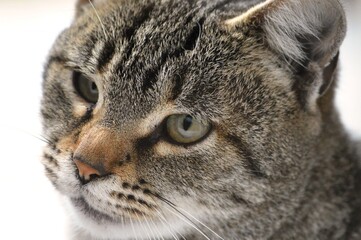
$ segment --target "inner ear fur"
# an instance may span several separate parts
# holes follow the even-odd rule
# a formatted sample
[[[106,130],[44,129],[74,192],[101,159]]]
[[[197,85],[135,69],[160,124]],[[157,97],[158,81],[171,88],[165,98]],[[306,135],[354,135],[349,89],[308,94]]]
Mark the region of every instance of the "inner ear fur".
[[[331,85],[337,65],[338,52],[346,32],[346,19],[343,7],[339,0],[268,0],[255,6],[246,12],[234,18],[227,20],[225,24],[236,29],[242,28],[242,26],[255,27],[261,31],[267,44],[273,51],[281,56],[289,65],[296,75],[296,89],[302,89],[302,100],[305,104],[313,102],[327,90],[329,85]]]

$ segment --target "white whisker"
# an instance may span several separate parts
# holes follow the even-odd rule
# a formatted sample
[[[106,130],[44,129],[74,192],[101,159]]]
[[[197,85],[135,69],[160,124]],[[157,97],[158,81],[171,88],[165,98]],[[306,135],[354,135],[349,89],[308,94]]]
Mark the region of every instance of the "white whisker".
[[[155,235],[151,227],[145,214],[143,213],[142,212],[143,218],[145,219],[146,225],[148,226],[151,236],[152,234],[155,240],[157,238],[156,233]]]
[[[106,39],[109,39],[108,35],[107,35],[105,27],[96,9],[91,0],[89,0],[90,5],[91,5],[94,10],[97,17],[99,21],[101,26]]]
[[[158,236],[161,236],[156,238],[159,240],[164,240],[164,237],[163,239],[162,235],[157,226],[151,217],[150,220],[152,224],[153,225],[155,230],[158,234]]]
[[[146,228],[145,228],[143,223],[141,221],[137,213],[135,211],[134,213],[136,216],[139,224],[143,229],[143,231],[144,229],[149,239],[149,240],[153,240],[152,239],[149,233]]]
[[[127,212],[129,216],[130,221],[132,230],[134,235],[135,239],[138,240],[134,227],[134,225],[129,211],[127,209]]]
[[[225,239],[223,238],[218,234],[210,228],[195,217],[191,214],[185,210],[177,206],[174,206],[174,207],[183,212],[189,216],[197,222],[206,228],[214,234],[219,238],[223,240]]]
[[[183,221],[194,228],[195,229],[202,235],[207,239],[210,240],[210,238],[201,230],[194,224],[190,221],[186,219],[183,215],[179,214],[176,212],[172,210],[170,210],[172,209],[166,206],[168,205],[164,205],[168,211],[169,211]]]
[[[158,215],[159,216],[162,223],[166,226],[170,233],[173,237],[175,240],[179,240],[178,236],[174,235],[173,231],[172,233],[172,228],[170,226],[167,222],[164,216],[156,209],[155,210],[157,211]]]

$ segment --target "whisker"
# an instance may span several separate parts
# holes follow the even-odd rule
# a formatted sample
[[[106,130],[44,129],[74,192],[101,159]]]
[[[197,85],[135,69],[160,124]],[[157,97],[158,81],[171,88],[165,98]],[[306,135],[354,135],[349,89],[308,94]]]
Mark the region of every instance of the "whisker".
[[[146,230],[145,231],[148,236],[149,240],[152,240],[151,236],[150,236],[148,231],[147,230],[144,226],[144,225],[141,221],[137,213],[135,211],[134,214],[136,215],[139,225],[144,229],[142,230]]]
[[[130,214],[129,210],[126,210],[129,216],[129,218],[131,225],[134,236],[136,240],[138,240],[134,227],[134,225]]]
[[[170,233],[173,237],[174,239],[179,240],[178,236],[174,235],[170,226],[167,222],[163,215],[156,209],[155,210],[157,211],[158,215],[159,216],[162,223],[166,226]]]
[[[176,208],[185,213],[197,222],[206,228],[214,234],[219,238],[223,240],[225,239],[223,238],[218,234],[210,228],[195,217],[191,214],[185,210],[181,208],[178,205]]]
[[[204,232],[200,230],[194,222],[188,217],[178,210],[176,205],[170,201],[161,196],[157,194],[151,194],[154,196],[158,198],[167,204],[173,209],[177,212],[183,217],[187,220],[188,220],[188,222],[192,224],[194,228],[198,231],[203,235],[207,237],[208,237]],[[216,235],[218,236],[217,233]],[[213,231],[212,232],[213,234]]]
[[[51,144],[53,143],[51,141],[44,138],[33,135],[30,135],[37,139],[41,141],[50,145]]]
[[[156,234],[153,233],[155,232],[153,232],[151,227],[150,226],[147,218],[144,213],[142,213],[144,220],[145,218],[146,224],[148,226],[151,236],[152,234],[155,240],[157,238]]]
[[[91,0],[88,0],[90,4],[94,10],[98,20],[99,20],[101,26],[106,39],[109,39],[108,35],[107,35],[105,27],[98,13],[98,12],[93,4]]]
[[[203,31],[201,24],[198,20],[197,23],[199,30],[199,36],[197,38],[196,46],[198,45],[200,44],[198,44],[202,35],[202,31]]]
[[[53,143],[49,138],[48,140],[45,136],[41,135],[40,136],[30,132],[23,129],[18,129],[19,131],[35,138],[45,143],[49,144],[53,144]]]
[[[183,221],[194,228],[195,229],[208,240],[210,240],[210,238],[201,230],[190,220],[185,216],[182,213],[178,212],[181,214],[177,214],[177,212],[172,211],[170,208],[166,207],[165,207],[166,209]],[[171,205],[168,206],[172,207],[174,209]],[[166,206],[165,204],[164,206]]]
[[[177,229],[173,229],[176,233],[177,234],[181,237],[179,238],[185,240],[187,239],[183,236],[184,235],[180,233]],[[165,220],[168,225],[171,225],[169,224],[168,223],[168,222],[165,216],[164,216],[165,215],[161,213],[160,212],[161,216],[163,216],[164,222]]]
[[[164,240],[164,237],[163,239],[162,235],[157,226],[151,217],[150,220],[152,224],[154,227],[154,228],[158,234],[158,236],[161,236],[156,238],[159,240]]]

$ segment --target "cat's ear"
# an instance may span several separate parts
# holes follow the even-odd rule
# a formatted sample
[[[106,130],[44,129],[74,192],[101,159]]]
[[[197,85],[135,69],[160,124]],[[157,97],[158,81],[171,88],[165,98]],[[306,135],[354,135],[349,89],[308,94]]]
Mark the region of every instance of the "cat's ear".
[[[338,54],[340,46],[345,36],[346,28],[346,22],[344,10],[339,0],[267,0],[237,17],[230,19],[225,22],[227,26],[235,29],[250,28],[256,28],[260,33],[266,44],[275,52],[286,59],[288,63],[292,64],[294,71],[302,77],[306,78],[309,85],[311,76],[318,73],[318,83],[313,83],[312,86],[319,89],[310,89],[310,91],[317,91],[316,98],[324,93],[332,81],[337,62]]]

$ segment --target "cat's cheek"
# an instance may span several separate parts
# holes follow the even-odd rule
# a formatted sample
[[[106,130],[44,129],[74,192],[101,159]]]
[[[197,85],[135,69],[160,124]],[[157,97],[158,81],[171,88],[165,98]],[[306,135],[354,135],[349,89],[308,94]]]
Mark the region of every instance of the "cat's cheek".
[[[60,193],[69,197],[79,197],[81,192],[80,193],[81,187],[80,182],[77,178],[76,169],[72,160],[71,154],[57,150],[58,149],[44,148],[44,156],[42,160],[42,164],[44,165],[45,171],[47,176],[53,185]]]
[[[58,174],[58,190],[63,194],[67,196],[72,198],[76,198],[81,196],[81,185],[79,180],[76,176],[76,171],[72,161],[69,157],[64,157],[61,162],[61,169]]]

